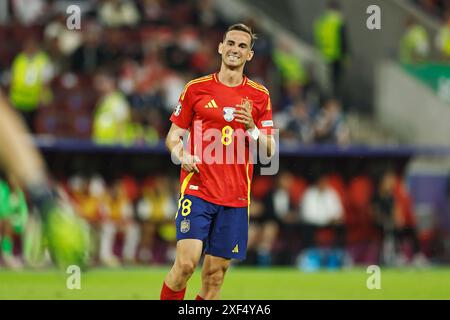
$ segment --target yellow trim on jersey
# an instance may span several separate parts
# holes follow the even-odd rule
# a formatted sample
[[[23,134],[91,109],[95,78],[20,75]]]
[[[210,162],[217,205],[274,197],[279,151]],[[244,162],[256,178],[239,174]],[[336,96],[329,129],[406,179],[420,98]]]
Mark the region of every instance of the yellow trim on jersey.
[[[212,75],[208,75],[210,76],[206,76],[199,78],[195,79],[187,83],[183,91],[181,96],[181,100],[184,100],[184,97],[186,93],[188,88],[193,84],[199,83],[212,80]]]
[[[250,199],[251,187],[251,183],[249,175],[249,163],[247,163],[246,169],[246,173],[248,185],[248,221],[249,223],[250,213],[250,203],[251,203]]]
[[[249,86],[256,89],[257,90],[261,91],[268,95],[269,95],[269,91],[266,89],[262,87],[260,87],[256,85],[248,83]]]
[[[260,83],[257,82],[250,79],[248,79],[248,83],[250,83],[262,88],[268,91],[270,90],[268,89]]]
[[[253,86],[259,87],[263,89],[268,92],[270,91],[263,85],[254,81],[249,79],[248,82],[250,84],[255,85]]]
[[[185,191],[190,180],[195,172],[193,171],[191,172],[187,175],[183,181],[181,188],[181,196],[184,196]]]
[[[182,183],[180,193],[180,198],[178,204],[178,206],[175,218],[176,220],[178,213],[179,209],[181,205],[181,202],[184,196],[185,191],[190,180],[195,172],[193,171],[192,171],[185,177]]]
[[[267,94],[268,95],[269,95],[269,91],[263,87],[253,84],[249,82],[247,84],[252,87]]]

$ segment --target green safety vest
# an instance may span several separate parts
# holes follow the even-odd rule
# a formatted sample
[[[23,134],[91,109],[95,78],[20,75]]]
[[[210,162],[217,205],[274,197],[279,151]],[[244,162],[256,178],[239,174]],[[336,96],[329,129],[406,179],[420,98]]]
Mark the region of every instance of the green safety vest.
[[[450,57],[450,27],[446,25],[440,29],[438,35],[438,40],[441,45],[442,49],[441,49],[444,56],[449,57]]]
[[[48,57],[44,52],[39,52],[30,58],[26,54],[21,53],[14,59],[12,67],[12,77],[10,93],[10,98],[13,105],[20,110],[31,111],[37,108],[44,95],[49,93],[43,92],[44,82],[44,73],[49,61]]]
[[[338,60],[342,57],[342,41],[340,31],[343,24],[343,20],[341,14],[335,11],[329,11],[326,13],[316,21],[314,26],[315,36],[316,45],[321,52],[327,62],[332,62]]]
[[[419,25],[415,25],[408,29],[408,30],[403,37],[400,44],[400,59],[402,63],[410,63],[414,62],[414,57],[417,55],[426,55],[428,52],[420,52],[420,48],[424,48],[424,51],[428,51],[428,36],[426,31],[424,27]]]
[[[126,125],[129,120],[129,116],[128,103],[122,93],[116,91],[104,97],[100,102],[95,112],[93,124],[93,138],[96,143],[105,144],[121,143],[126,142]],[[122,116],[120,113],[126,113]]]

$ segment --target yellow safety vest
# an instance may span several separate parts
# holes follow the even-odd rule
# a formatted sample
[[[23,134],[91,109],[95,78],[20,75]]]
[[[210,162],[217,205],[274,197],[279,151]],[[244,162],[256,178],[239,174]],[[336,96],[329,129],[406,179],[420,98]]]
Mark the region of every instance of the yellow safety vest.
[[[284,80],[288,82],[296,82],[302,85],[306,84],[307,80],[306,72],[299,58],[291,54],[283,52],[279,50],[275,50],[273,55],[273,59],[281,74]]]
[[[316,20],[314,28],[315,32],[315,38],[316,44],[318,48],[321,52],[327,62],[332,62],[338,60],[342,57],[342,41],[341,37],[340,32],[343,22],[342,16],[339,12],[333,11],[329,11],[317,20]]]
[[[145,126],[140,123],[129,121],[126,126],[125,144],[132,145],[138,142],[142,142],[151,145],[156,144],[159,140],[159,135],[156,129],[152,127]]]
[[[19,54],[14,60],[12,68],[12,79],[10,93],[10,99],[13,105],[18,109],[26,111],[31,111],[37,108],[46,93],[43,92],[44,78],[44,72],[49,60],[47,55],[41,51],[30,58],[23,53]]]
[[[414,62],[414,56],[422,56],[423,58],[427,55],[428,51],[428,36],[426,31],[424,27],[419,25],[414,25],[407,31],[401,41],[400,48],[400,59],[402,63],[410,63]]]
[[[93,124],[93,138],[96,143],[107,144],[122,143],[126,141],[126,125],[129,120],[129,108],[128,103],[123,95],[119,92],[114,92],[103,98],[99,104],[95,112]]]
[[[440,29],[438,35],[438,40],[441,47],[442,52],[444,56],[449,57],[450,57],[450,27],[449,27],[446,25]]]

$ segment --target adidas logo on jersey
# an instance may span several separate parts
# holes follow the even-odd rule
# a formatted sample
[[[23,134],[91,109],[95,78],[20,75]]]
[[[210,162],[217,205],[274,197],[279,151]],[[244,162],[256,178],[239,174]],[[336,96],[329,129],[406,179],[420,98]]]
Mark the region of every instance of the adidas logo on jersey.
[[[207,103],[204,107],[207,108],[218,108],[218,107],[214,99],[213,99]]]
[[[236,245],[232,251],[232,253],[239,253],[238,244],[236,244]]]

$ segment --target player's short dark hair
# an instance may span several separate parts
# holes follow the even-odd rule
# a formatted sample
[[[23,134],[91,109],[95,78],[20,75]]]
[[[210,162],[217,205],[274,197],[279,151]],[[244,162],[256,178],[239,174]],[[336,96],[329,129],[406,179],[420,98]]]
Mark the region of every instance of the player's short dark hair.
[[[251,39],[251,46],[252,48],[254,44],[257,39],[257,35],[254,33],[250,27],[242,23],[237,23],[239,24],[234,24],[229,27],[224,34],[223,39],[224,40],[225,40],[227,33],[231,31],[241,31],[246,33],[250,35]]]

